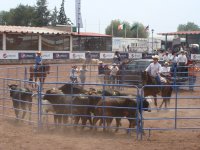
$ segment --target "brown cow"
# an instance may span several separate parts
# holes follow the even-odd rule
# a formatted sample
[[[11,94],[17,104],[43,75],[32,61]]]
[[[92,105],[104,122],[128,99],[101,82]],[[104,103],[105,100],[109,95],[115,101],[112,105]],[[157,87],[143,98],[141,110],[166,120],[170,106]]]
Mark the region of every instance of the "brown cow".
[[[104,115],[106,117],[105,120],[107,124],[108,129],[109,128],[113,119],[113,117],[127,117],[129,121],[129,128],[131,128],[135,127],[136,123],[137,111],[136,113],[137,105],[137,101],[129,98],[118,98],[112,99],[114,98],[110,98],[103,100],[99,101],[96,107],[94,115],[97,117],[94,117],[93,123],[94,127],[99,119],[100,120]],[[149,106],[150,106],[148,101],[146,99],[144,100],[143,101],[143,108],[148,108],[145,110],[148,110]],[[120,123],[120,118],[119,118],[115,121],[117,121],[117,127],[119,127]],[[104,130],[105,132],[105,127]]]

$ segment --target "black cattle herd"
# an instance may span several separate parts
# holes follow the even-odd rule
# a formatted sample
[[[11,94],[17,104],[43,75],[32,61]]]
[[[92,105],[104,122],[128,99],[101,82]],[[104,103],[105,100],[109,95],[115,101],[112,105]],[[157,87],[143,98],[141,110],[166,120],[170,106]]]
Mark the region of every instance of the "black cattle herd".
[[[73,121],[73,125],[75,129],[79,126],[83,127],[88,126],[91,128],[98,129],[96,124],[99,120],[99,125],[102,125],[104,122],[104,130],[109,130],[113,119],[117,120],[116,121],[116,132],[121,124],[121,118],[126,118],[129,122],[129,128],[134,128],[138,125],[137,121],[137,117],[141,115],[142,110],[149,110],[150,104],[149,99],[141,98],[137,101],[135,97],[131,97],[125,94],[121,93],[117,91],[97,90],[93,88],[83,89],[81,86],[70,83],[67,83],[59,88],[54,88],[46,90],[46,93],[42,95],[41,105],[42,107],[42,116],[49,116],[45,113],[53,112],[54,119],[54,123],[57,127],[60,125],[65,125],[69,123],[69,116]],[[13,106],[17,121],[24,119],[28,107],[29,117],[29,121],[31,121],[31,112],[33,97],[33,92],[27,88],[22,88],[15,84],[10,84],[12,85],[8,85],[10,92],[10,97],[12,98]],[[21,117],[18,115],[21,110],[23,112]],[[87,125],[87,121],[89,121],[89,125]],[[78,123],[81,119],[81,124]]]

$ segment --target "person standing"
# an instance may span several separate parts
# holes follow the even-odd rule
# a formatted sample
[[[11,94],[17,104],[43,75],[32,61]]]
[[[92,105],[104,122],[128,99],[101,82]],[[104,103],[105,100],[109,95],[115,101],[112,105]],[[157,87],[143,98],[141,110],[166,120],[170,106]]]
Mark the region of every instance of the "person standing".
[[[189,89],[190,91],[194,91],[194,87],[196,80],[197,74],[200,70],[200,68],[197,66],[195,61],[194,60],[192,65],[191,63],[188,68],[189,83]]]
[[[170,60],[170,56],[168,52],[167,51],[163,57],[163,59],[165,62],[169,62]]]
[[[160,75],[163,77],[170,78],[171,76],[171,74],[169,64],[168,62],[165,62],[163,67],[161,67]]]
[[[150,64],[145,70],[148,74],[149,72],[149,75],[153,77],[158,85],[161,85],[160,75],[161,69],[161,64],[157,61],[159,60],[159,56],[158,55],[154,55],[153,57],[152,55],[153,61],[154,62],[150,63]]]
[[[118,65],[114,63],[112,66],[111,70],[110,75],[111,84],[117,84],[117,74],[119,70],[118,66],[116,66]],[[114,85],[113,88],[114,90]]]
[[[86,73],[88,70],[87,68],[86,70],[86,66],[87,65],[83,64],[81,69],[78,71],[80,72],[79,77],[82,84],[82,87],[84,87],[84,84],[86,80]]]
[[[186,66],[188,61],[186,56],[184,50],[179,51],[182,53],[178,55],[177,61],[178,67],[178,71],[180,75],[180,77],[184,77],[186,73]]]
[[[72,83],[78,83],[78,69],[76,65],[73,65],[70,71],[70,79]]]

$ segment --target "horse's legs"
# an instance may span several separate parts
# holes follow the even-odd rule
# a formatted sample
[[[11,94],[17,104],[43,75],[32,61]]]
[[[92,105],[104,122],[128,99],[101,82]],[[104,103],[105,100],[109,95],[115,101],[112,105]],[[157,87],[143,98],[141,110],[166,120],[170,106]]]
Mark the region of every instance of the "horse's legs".
[[[156,107],[157,109],[157,96],[154,96],[154,104]]]

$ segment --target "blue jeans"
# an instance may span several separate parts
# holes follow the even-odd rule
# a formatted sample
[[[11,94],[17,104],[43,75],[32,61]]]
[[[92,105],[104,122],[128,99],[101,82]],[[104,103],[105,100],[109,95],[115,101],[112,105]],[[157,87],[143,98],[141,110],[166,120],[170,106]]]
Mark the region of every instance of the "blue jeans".
[[[159,76],[156,76],[155,79],[158,85],[162,85],[161,81]]]
[[[196,76],[189,76],[189,83],[190,87],[189,85],[189,90],[194,90],[194,86],[196,81]]]

